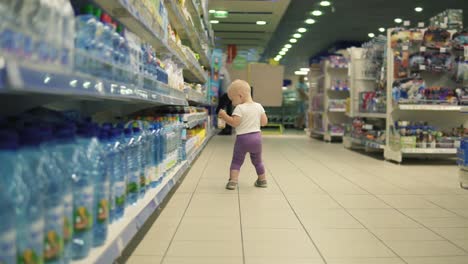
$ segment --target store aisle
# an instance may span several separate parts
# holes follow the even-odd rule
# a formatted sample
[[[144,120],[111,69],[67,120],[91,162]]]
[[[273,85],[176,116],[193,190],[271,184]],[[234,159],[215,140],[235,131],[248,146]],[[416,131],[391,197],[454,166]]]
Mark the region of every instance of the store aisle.
[[[254,188],[255,172],[248,158],[243,168],[238,191],[229,191],[224,189],[227,178],[234,138],[217,136],[213,139],[195,164],[174,196],[127,262],[131,264],[242,264],[314,264],[318,263],[339,264],[397,264],[401,263],[420,264],[455,264],[468,263],[468,192],[458,188],[457,167],[450,165],[425,165],[421,162],[400,166],[344,149],[341,144],[328,144],[301,136],[264,137],[264,157],[269,179],[269,189]]]

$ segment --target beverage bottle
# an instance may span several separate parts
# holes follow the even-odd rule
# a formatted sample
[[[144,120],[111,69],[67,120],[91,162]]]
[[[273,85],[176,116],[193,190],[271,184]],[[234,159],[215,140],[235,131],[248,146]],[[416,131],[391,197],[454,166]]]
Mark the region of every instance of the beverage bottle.
[[[46,194],[44,200],[45,223],[44,234],[44,263],[56,264],[60,264],[64,263],[64,223],[63,219],[64,213],[64,183],[65,179],[61,173],[55,159],[50,154],[54,148],[51,127],[43,127],[41,130],[44,142],[41,145],[42,154],[39,163],[38,170],[38,174],[42,175],[45,180],[45,192]]]
[[[97,161],[98,163],[96,167],[97,171],[95,174],[96,178],[94,184],[95,191],[94,192],[94,213],[93,236],[93,246],[96,247],[104,244],[108,236],[109,214],[110,183],[110,179],[113,168],[112,144],[109,137],[110,130],[102,128],[99,132],[99,139],[100,147]]]
[[[136,143],[136,138],[133,134],[133,130],[131,128],[127,128],[124,130],[125,136],[125,147],[127,170],[127,188],[126,190],[127,194],[127,198],[128,204],[135,204],[138,200],[140,185],[140,178],[139,165],[137,156],[138,150]]]
[[[77,174],[78,158],[78,151],[75,136],[76,127],[70,125],[60,124],[54,128],[54,130],[51,153],[51,157],[57,167],[59,174],[62,178],[63,198],[63,202],[64,212],[62,217],[63,227],[63,249],[64,263],[70,263],[72,258],[72,254],[73,222],[74,218],[73,205],[73,178]]]
[[[61,64],[70,67],[75,64],[73,62],[74,56],[74,50],[75,46],[74,42],[75,34],[75,14],[73,9],[69,0],[61,0],[61,6],[63,6],[63,10],[62,34],[63,38],[61,58]],[[59,11],[62,10],[60,7]]]
[[[99,152],[100,148],[98,139],[96,138],[97,130],[94,126],[89,124],[79,128],[78,133],[79,135],[76,148],[77,146],[78,163],[76,173],[72,176],[73,186],[73,229],[74,227],[72,245],[73,259],[82,259],[88,256],[93,243],[94,197],[95,180],[99,177],[100,156]]]
[[[151,123],[149,130],[147,143],[149,147],[148,162],[150,166],[149,167],[149,173],[150,187],[153,188],[157,187],[158,183],[157,156],[158,151],[157,148],[158,148],[157,141],[157,127],[155,123]]]
[[[39,161],[42,155],[39,146],[42,140],[41,131],[33,124],[29,124],[20,131],[20,137],[21,149],[18,156],[18,162],[24,168],[21,172],[22,179],[26,186],[25,193],[18,193],[21,197],[20,206],[17,207],[17,250],[19,263],[27,263],[31,260],[42,264],[44,258],[43,254],[44,248],[44,211],[45,179],[38,173]]]
[[[124,146],[125,140],[122,129],[117,128],[111,129],[112,137],[112,148],[111,157],[113,160],[113,171],[111,175],[111,220],[114,221],[118,220],[123,217],[125,211],[126,203],[126,179],[127,175],[126,164],[126,154]]]
[[[136,163],[136,169],[137,173],[139,176],[139,193],[138,198],[142,198],[146,192],[146,180],[145,169],[146,165],[145,156],[146,156],[144,142],[144,135],[142,130],[138,127],[134,127],[133,129],[133,133],[135,141],[135,154],[136,154],[133,158],[135,159]]]
[[[93,5],[86,5],[85,9],[83,14],[76,17],[76,21],[75,28],[76,32],[75,43],[75,54],[74,63],[77,69],[84,72],[95,74],[98,69],[97,68],[98,64],[94,63],[90,57],[95,54],[96,44],[96,38],[98,21],[96,19],[93,14],[94,10]]]
[[[21,209],[22,201],[27,197],[27,189],[21,177],[21,166],[17,161],[18,137],[16,132],[4,130],[0,132],[0,158],[2,165],[2,172],[4,173],[0,178],[0,216],[2,220],[0,223],[0,263],[9,264],[16,264],[17,254],[16,247],[17,233],[16,229],[18,222],[16,219],[17,215],[15,214]]]

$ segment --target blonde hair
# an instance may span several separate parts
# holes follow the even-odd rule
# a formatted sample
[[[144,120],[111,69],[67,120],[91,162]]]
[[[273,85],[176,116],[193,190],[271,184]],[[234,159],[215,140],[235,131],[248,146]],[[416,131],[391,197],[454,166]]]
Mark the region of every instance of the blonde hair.
[[[229,87],[228,88],[228,93],[236,92],[237,93],[241,94],[246,97],[248,98],[251,97],[251,88],[248,82],[238,79],[234,81],[233,81]]]

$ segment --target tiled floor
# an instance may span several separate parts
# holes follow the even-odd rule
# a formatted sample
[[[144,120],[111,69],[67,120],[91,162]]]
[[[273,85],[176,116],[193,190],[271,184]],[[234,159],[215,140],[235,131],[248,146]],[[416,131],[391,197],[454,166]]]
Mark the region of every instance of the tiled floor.
[[[238,191],[228,191],[223,188],[227,179],[234,138],[218,136],[214,138],[191,169],[184,181],[165,209],[128,260],[129,264],[242,264],[401,264],[468,264],[468,192],[458,188],[457,167],[448,164],[428,165],[423,161],[410,163],[402,166],[386,162],[373,157],[344,149],[341,144],[329,144],[300,136],[264,137],[264,156],[269,182],[269,189],[254,188],[255,172],[248,157],[242,171]]]

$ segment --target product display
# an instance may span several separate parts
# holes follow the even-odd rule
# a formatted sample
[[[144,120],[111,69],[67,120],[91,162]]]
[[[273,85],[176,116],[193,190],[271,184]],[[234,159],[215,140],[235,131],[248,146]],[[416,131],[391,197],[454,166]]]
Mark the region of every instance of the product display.
[[[350,137],[352,142],[366,147],[377,148],[382,148],[385,144],[385,123],[383,119],[373,120],[373,121],[362,118],[354,118],[350,126],[349,124],[346,129],[345,136]]]
[[[395,124],[395,128],[398,130],[401,137],[401,143],[403,148],[455,148],[455,142],[460,140],[464,132],[464,127],[442,130],[434,126],[430,126],[427,122],[417,122],[403,121],[399,121]]]

